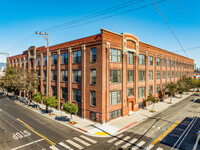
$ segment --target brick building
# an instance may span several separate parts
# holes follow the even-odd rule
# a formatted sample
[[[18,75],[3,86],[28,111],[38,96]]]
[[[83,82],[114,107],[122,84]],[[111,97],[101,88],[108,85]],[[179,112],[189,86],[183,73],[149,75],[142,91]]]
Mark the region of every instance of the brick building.
[[[194,72],[194,60],[175,54],[139,41],[139,39],[133,35],[128,33],[118,34],[101,28],[101,33],[95,35],[72,41],[56,45],[50,47],[49,68],[47,72],[47,60],[46,47],[44,46],[39,48],[32,46],[22,54],[8,58],[7,63],[11,66],[15,67],[19,66],[25,69],[33,69],[38,71],[38,75],[42,78],[38,89],[42,94],[46,95],[46,88],[50,89],[48,94],[56,96],[59,102],[58,108],[67,101],[75,103],[79,108],[78,115],[85,118],[101,122],[106,122],[115,118],[129,114],[132,111],[136,111],[143,108],[144,104],[149,105],[149,104],[144,103],[144,99],[150,94],[152,94],[159,98],[159,94],[165,87],[166,83],[175,82],[184,75],[193,78]],[[49,86],[46,85],[46,78],[48,72],[49,74]]]

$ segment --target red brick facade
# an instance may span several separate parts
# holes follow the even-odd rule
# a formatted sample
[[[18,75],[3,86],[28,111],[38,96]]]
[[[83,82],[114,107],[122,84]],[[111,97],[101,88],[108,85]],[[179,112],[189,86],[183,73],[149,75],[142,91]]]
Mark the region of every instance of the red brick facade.
[[[48,85],[49,94],[52,95],[51,85],[57,87],[57,98],[59,102],[58,109],[60,105],[68,100],[78,105],[80,111],[79,115],[84,118],[91,119],[91,114],[95,120],[103,123],[115,118],[118,117],[127,115],[131,111],[136,111],[141,108],[141,103],[142,105],[144,100],[149,94],[149,86],[153,85],[153,96],[154,94],[157,98],[159,95],[156,91],[159,87],[162,92],[163,85],[170,82],[175,82],[184,75],[193,77],[194,73],[194,60],[175,54],[139,41],[138,38],[131,34],[126,33],[118,34],[101,28],[101,33],[96,35],[60,44],[56,45],[50,47],[49,68],[48,72],[49,74],[49,87]],[[31,47],[20,55],[9,57],[7,61],[8,65],[14,67],[19,66],[26,69],[26,60],[28,60],[28,69],[40,70],[40,78],[41,76],[40,89],[42,94],[45,83],[43,70],[48,69],[44,64],[44,58],[46,55],[46,46],[37,48],[35,47]],[[110,83],[110,70],[120,70],[120,83]],[[110,97],[112,91],[120,91],[120,102],[111,106]],[[73,82],[73,70],[81,70],[81,83],[77,83]],[[112,62],[110,59],[115,56],[110,56],[111,49],[116,49],[120,51],[119,56],[115,57],[120,60],[120,62]],[[81,101],[77,102],[73,101],[73,89],[77,89],[81,90]],[[73,51],[81,50],[81,63],[73,63],[74,56],[73,55]],[[68,81],[66,82],[61,81],[61,70],[68,70]],[[91,84],[91,69],[96,69],[96,84]],[[68,64],[61,64],[62,60],[61,55],[64,53],[68,53]],[[96,61],[91,62],[91,49],[96,47]],[[96,92],[96,106],[91,105],[91,92]],[[61,88],[67,88],[67,99],[61,99]],[[57,81],[52,81],[51,76],[51,70],[57,70]],[[127,73],[128,70],[133,70],[133,77],[132,82],[128,82]],[[57,65],[51,65],[53,55],[57,54]],[[144,81],[139,81],[139,71],[143,71],[145,77]],[[131,52],[131,58],[133,56],[133,63],[127,63],[128,59],[128,52]],[[143,64],[139,64],[139,54],[143,54],[144,61],[140,60]],[[153,80],[149,80],[149,71],[153,71]],[[133,93],[129,96],[127,96],[127,89],[133,89]],[[140,90],[144,90],[144,95],[139,98],[139,86]],[[156,66],[156,58],[160,58],[160,65]],[[41,62],[39,66],[37,66],[37,58],[40,58]],[[153,65],[149,65],[149,59],[152,59]],[[158,75],[160,70],[160,79],[157,79],[156,72]],[[24,64],[22,67],[22,60],[24,60]],[[32,67],[31,59],[34,62]],[[166,63],[168,59],[169,65]],[[163,65],[163,60],[166,65]],[[153,59],[149,57],[151,55]]]

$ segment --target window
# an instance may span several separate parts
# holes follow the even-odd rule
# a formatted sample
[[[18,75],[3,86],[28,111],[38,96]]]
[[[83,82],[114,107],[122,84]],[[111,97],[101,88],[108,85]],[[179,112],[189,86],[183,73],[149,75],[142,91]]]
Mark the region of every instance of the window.
[[[62,56],[61,60],[61,64],[68,64],[68,53],[62,53],[61,58]]]
[[[63,82],[67,82],[68,80],[68,71],[66,70],[61,70],[61,81]]]
[[[145,65],[145,55],[139,54],[139,65]]]
[[[68,98],[68,89],[63,87],[61,87],[61,98],[67,100]]]
[[[110,119],[113,119],[118,117],[121,116],[121,109],[117,110],[110,112],[109,117],[110,115]]]
[[[164,93],[165,89],[165,84],[162,84],[162,90]]]
[[[156,71],[156,79],[160,79],[160,71]]]
[[[27,58],[26,63],[26,68],[28,68],[28,62],[29,62]]]
[[[77,102],[81,102],[81,90],[79,90],[73,89],[73,101]]]
[[[46,95],[47,86],[45,85],[43,85],[43,95]]]
[[[91,62],[96,62],[96,48],[92,48],[91,51]]]
[[[149,96],[150,94],[153,95],[153,85],[150,85],[148,89],[149,91]]]
[[[159,93],[160,91],[160,84],[157,84],[156,87],[156,92]]]
[[[138,89],[139,95],[138,94],[139,98],[141,98],[145,96],[145,87],[139,87],[139,91]]]
[[[177,70],[175,73],[175,78],[177,78]]]
[[[57,55],[52,55],[52,65],[56,65],[57,63]]]
[[[174,71],[172,71],[172,78],[174,78]]]
[[[167,60],[167,67],[170,67],[170,60]]]
[[[110,82],[113,83],[117,83],[121,82],[121,70],[110,70]]]
[[[110,92],[110,105],[115,105],[121,102],[121,91],[112,91],[114,92]]]
[[[127,89],[127,97],[132,96],[133,96],[133,88],[129,89]]]
[[[47,56],[44,56],[44,64],[42,65],[47,66]]]
[[[121,51],[116,49],[110,49],[110,62],[116,62],[120,63],[121,61]]]
[[[92,120],[96,121],[97,117],[96,119],[96,112],[94,112],[90,111],[90,120]]]
[[[30,59],[31,63],[31,68],[33,68],[34,64],[34,59],[32,58]]]
[[[52,81],[57,81],[57,71],[56,70],[52,70],[51,74],[52,72],[51,76],[52,74]]]
[[[133,55],[134,57],[133,52],[127,52],[127,63],[129,64],[133,64]]]
[[[127,73],[127,81],[129,82],[133,82],[134,78],[133,80],[133,70],[128,70]]]
[[[37,70],[38,76],[39,77],[41,75],[40,70]]]
[[[74,51],[73,54],[73,63],[81,63],[81,50],[77,51]]]
[[[175,62],[175,68],[177,68],[177,62]]]
[[[17,65],[19,68],[20,65],[20,61],[18,60]]]
[[[162,79],[163,79],[167,78],[165,76],[165,71],[162,71]]]
[[[152,81],[153,79],[153,71],[149,71],[149,81]]]
[[[91,106],[96,106],[96,92],[92,91],[91,92]]]
[[[140,69],[139,74],[139,81],[145,81],[145,71],[141,71]]]
[[[91,71],[91,84],[94,84],[95,86],[96,82],[96,71],[97,70],[93,69]]]
[[[57,96],[57,87],[56,86],[52,86],[52,96],[58,97]]]
[[[162,66],[165,67],[165,59],[162,59]]]
[[[41,58],[39,56],[37,59],[37,66],[40,66],[41,64]]]
[[[153,56],[149,56],[149,66],[152,66],[153,64]]]
[[[167,71],[167,78],[170,78],[170,71]]]
[[[81,83],[81,70],[73,70],[73,82],[80,83]]]
[[[24,60],[21,61],[21,66],[24,67]]]
[[[160,58],[156,58],[156,66],[160,66]]]
[[[45,69],[43,72],[43,80],[46,80],[47,78],[47,71]]]
[[[16,68],[16,62],[14,60],[14,68]]]
[[[145,102],[142,102],[138,103],[138,109],[143,109],[145,106]]]
[[[174,67],[174,61],[171,61],[171,66]]]

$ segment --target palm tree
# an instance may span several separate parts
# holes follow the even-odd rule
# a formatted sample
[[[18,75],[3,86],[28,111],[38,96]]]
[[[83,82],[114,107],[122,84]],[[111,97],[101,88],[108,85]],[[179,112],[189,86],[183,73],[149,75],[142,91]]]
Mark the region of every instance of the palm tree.
[[[173,97],[177,89],[177,84],[176,84],[172,82],[168,83],[166,86],[167,92],[166,92],[170,97],[170,103],[169,104],[173,103],[172,102],[172,95]]]

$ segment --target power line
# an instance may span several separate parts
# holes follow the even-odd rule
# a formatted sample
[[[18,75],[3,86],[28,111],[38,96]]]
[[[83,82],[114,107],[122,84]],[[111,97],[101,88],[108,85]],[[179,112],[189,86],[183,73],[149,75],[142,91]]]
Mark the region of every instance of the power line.
[[[135,1],[137,0],[132,0],[127,2],[126,2],[115,6],[110,8],[105,9],[101,11],[91,14],[81,18],[77,19],[67,22],[63,23],[59,25],[53,26],[42,30],[43,32],[43,30],[47,31],[48,29],[48,31],[52,30],[56,28],[62,28],[64,26],[73,24],[81,22],[89,19],[103,15],[108,13],[111,12],[127,7],[128,7],[134,4],[139,3],[145,0],[140,0],[136,2]]]
[[[155,0],[152,0],[153,3],[156,8],[165,22],[168,27],[173,35],[177,41],[179,45],[186,55],[188,57],[187,53],[186,52],[180,42],[175,34],[166,20],[157,6],[154,1]]]
[[[99,21],[113,17],[119,15],[130,12],[138,10],[143,8],[148,7],[154,5],[151,3],[149,4],[147,4],[136,8],[125,11],[114,15],[112,15],[98,19],[87,22],[80,24],[67,27],[64,27],[60,29],[56,29],[53,31],[50,32],[55,32],[55,31],[68,29],[79,26],[91,23],[98,21]],[[155,3],[160,3],[165,1],[167,0],[161,0]]]
[[[195,25],[196,23],[196,26],[200,27],[199,23],[197,23],[185,10],[174,0],[170,0],[185,14]]]
[[[185,49],[183,50],[187,51],[195,49],[199,49],[200,47],[200,46],[195,46],[197,47],[193,47]],[[182,52],[182,50],[178,50],[176,51],[171,51],[174,52]]]

